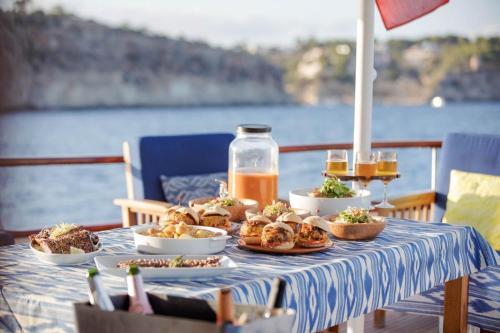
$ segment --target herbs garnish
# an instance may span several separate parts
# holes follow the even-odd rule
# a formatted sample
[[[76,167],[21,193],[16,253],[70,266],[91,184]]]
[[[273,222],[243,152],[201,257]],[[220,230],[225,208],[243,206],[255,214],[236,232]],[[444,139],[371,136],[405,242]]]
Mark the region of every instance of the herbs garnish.
[[[333,177],[331,178],[326,178],[323,184],[319,190],[319,196],[327,198],[343,198],[352,197],[356,194],[350,188],[341,182],[338,178]]]
[[[359,208],[350,207],[340,213],[339,216],[343,221],[343,222],[348,223],[354,224],[359,223],[367,223],[371,222],[370,217],[368,213],[368,210]]]

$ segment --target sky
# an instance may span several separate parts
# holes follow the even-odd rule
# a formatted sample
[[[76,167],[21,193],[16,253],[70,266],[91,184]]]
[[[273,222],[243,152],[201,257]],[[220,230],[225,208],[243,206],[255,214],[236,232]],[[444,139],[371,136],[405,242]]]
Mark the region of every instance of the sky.
[[[68,11],[79,16],[114,26],[127,25],[134,28],[144,28],[151,32],[177,37],[182,36],[189,39],[203,40],[215,45],[230,46],[243,43],[254,46],[290,46],[298,39],[313,37],[320,39],[341,38],[355,39],[357,1],[353,0],[33,0],[33,7],[49,9],[59,4]],[[407,25],[390,31],[386,31],[377,10],[375,20],[375,34],[377,39],[404,38],[417,38],[430,35],[457,34],[469,37],[500,35],[500,0],[451,0],[448,4],[428,15]],[[14,0],[0,0],[6,7]]]

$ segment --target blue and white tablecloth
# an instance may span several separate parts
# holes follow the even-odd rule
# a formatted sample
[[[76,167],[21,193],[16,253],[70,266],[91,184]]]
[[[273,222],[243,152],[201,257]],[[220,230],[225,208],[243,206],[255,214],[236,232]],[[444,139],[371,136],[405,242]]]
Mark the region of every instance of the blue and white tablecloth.
[[[472,227],[419,223],[401,220],[390,220],[384,232],[372,242],[335,241],[335,247],[322,253],[296,256],[283,256],[252,253],[238,248],[233,240],[222,254],[230,256],[240,267],[233,273],[215,278],[193,281],[175,281],[147,283],[147,290],[153,293],[179,295],[213,299],[217,288],[231,286],[236,303],[265,304],[272,279],[276,276],[282,276],[287,282],[285,305],[298,311],[293,330],[297,332],[309,332],[318,331],[391,304],[430,289],[442,283],[477,271],[485,267],[500,264],[499,257],[481,236]],[[85,273],[90,264],[68,267],[54,266],[40,262],[34,257],[26,244],[0,248],[0,283],[2,296],[0,300],[0,328],[19,326],[30,332],[74,332],[72,303],[87,300]],[[99,233],[105,249],[103,255],[135,253],[131,231],[126,228]],[[127,288],[123,279],[106,276],[103,281],[111,294],[125,293]]]

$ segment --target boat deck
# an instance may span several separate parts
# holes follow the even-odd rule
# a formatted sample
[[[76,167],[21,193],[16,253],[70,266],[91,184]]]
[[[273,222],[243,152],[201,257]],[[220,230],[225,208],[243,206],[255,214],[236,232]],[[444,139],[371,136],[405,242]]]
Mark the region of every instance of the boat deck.
[[[439,321],[438,317],[430,316],[426,316],[406,313],[393,311],[386,311],[385,323],[385,327],[375,327],[374,322],[374,313],[371,313],[365,316],[365,333],[399,333],[403,332],[420,333],[438,333]],[[338,333],[346,333],[347,330],[346,323],[339,325]],[[325,333],[332,331],[324,331]]]

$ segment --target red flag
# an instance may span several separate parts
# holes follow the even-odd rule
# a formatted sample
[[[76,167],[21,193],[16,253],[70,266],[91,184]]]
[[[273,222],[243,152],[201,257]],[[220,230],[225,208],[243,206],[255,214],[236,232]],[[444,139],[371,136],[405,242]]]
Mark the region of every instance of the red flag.
[[[427,14],[433,11],[439,7],[447,3],[450,0],[376,0],[382,19],[387,30],[394,28],[407,23]]]

